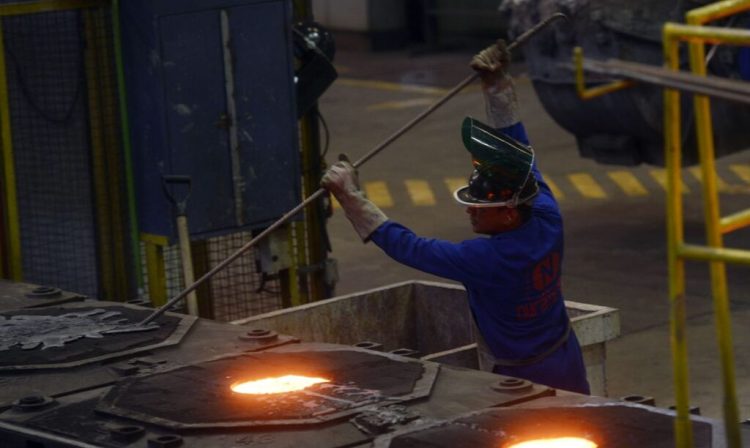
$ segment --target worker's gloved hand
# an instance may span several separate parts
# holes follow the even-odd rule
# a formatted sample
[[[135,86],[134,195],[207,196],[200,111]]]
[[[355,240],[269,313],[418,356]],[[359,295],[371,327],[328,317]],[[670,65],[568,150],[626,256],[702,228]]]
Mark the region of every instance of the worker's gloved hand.
[[[520,122],[519,109],[513,80],[509,73],[510,61],[510,55],[504,40],[500,39],[494,44],[476,54],[470,62],[470,67],[479,72],[482,82],[488,123],[497,128],[504,128]]]
[[[367,242],[371,234],[389,218],[374,204],[364,197],[364,193],[360,190],[356,171],[343,154],[339,161],[330,167],[321,180],[321,186],[333,194],[344,209],[346,216],[350,221],[363,242]]]

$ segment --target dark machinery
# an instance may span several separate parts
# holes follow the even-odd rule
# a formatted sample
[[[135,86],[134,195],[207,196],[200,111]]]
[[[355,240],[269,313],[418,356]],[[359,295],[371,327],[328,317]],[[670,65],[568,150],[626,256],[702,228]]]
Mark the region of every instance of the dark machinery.
[[[55,296],[38,295],[35,285],[0,282],[0,333],[3,337],[0,384],[0,446],[14,448],[105,447],[109,448],[232,447],[471,446],[504,447],[528,439],[563,435],[609,447],[618,446],[671,447],[674,412],[644,405],[566,393],[522,380],[351,346],[306,342],[270,330],[219,323],[171,313],[159,316],[151,330],[125,331],[150,311],[138,305],[86,300],[82,296],[61,292]],[[697,447],[724,447],[720,424],[694,415]]]
[[[567,24],[541,36],[522,48],[534,87],[547,113],[561,126],[576,136],[580,154],[601,163],[635,165],[643,163],[663,165],[662,123],[663,119],[662,88],[640,83],[632,88],[589,101],[580,100],[576,94],[574,74],[571,65],[574,46],[581,46],[587,58],[594,60],[617,59],[661,66],[663,61],[661,32],[664,21],[683,22],[686,12],[709,2],[684,0],[679,2],[636,0],[505,0],[501,7],[510,26],[510,37],[517,35],[539,19],[559,10],[570,18]],[[750,106],[715,99],[712,103],[717,157],[730,154],[750,147],[750,140],[744,128],[750,117]],[[717,76],[748,79],[747,63],[750,59],[747,49],[721,46],[708,49],[708,73]],[[684,164],[697,163],[697,150],[692,122],[692,102],[689,98],[683,101]],[[750,25],[750,16],[744,14],[711,25],[745,29]],[[608,83],[612,78],[587,76],[589,84]],[[684,59],[687,69],[687,54]]]

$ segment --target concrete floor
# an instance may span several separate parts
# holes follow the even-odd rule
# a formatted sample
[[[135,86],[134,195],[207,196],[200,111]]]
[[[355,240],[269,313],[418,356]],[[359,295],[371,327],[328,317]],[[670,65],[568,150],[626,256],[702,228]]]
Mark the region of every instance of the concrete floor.
[[[518,89],[522,104],[522,116],[539,156],[541,170],[558,184],[565,195],[560,201],[566,224],[566,256],[563,278],[565,295],[571,300],[619,308],[622,320],[622,335],[608,345],[608,378],[610,397],[637,394],[655,397],[657,405],[665,407],[674,404],[669,335],[669,312],[664,224],[664,193],[657,184],[644,182],[650,194],[633,199],[605,185],[608,171],[622,167],[603,166],[579,157],[573,136],[562,129],[543,110],[521,65],[517,63],[512,70],[518,77]],[[341,152],[347,152],[353,161],[395,131],[468,74],[467,65],[471,53],[443,53],[413,57],[406,52],[380,53],[339,52],[335,60],[341,77],[319,101],[330,131],[329,163]],[[406,179],[423,178],[432,185],[440,185],[445,177],[466,177],[471,169],[458,137],[458,127],[464,115],[485,116],[478,87],[471,86],[359,171],[362,182],[382,181],[391,186],[401,185]],[[707,269],[702,263],[688,265],[688,321],[692,404],[700,407],[704,416],[722,417],[722,388]],[[361,245],[340,212],[328,222],[334,257],[338,259],[341,278],[336,293],[344,294],[410,279],[441,280],[404,267],[385,257],[373,244]],[[457,241],[472,236],[462,209],[451,203],[446,191],[435,188],[436,203],[431,206],[417,206],[397,187],[392,188],[394,204],[385,210],[390,217],[414,229],[419,234]],[[750,417],[750,276],[746,268],[729,268],[734,337],[737,395],[742,420]],[[722,212],[750,207],[750,189],[743,179],[731,178],[728,168],[735,164],[750,166],[750,150],[720,160],[719,168],[736,187],[734,194],[722,196]],[[596,200],[580,196],[567,180],[569,173],[587,172],[603,183],[608,198]],[[702,240],[700,197],[694,187],[686,199],[686,237]],[[750,248],[750,235],[745,230],[726,239],[733,247]],[[652,167],[623,168],[644,180]]]

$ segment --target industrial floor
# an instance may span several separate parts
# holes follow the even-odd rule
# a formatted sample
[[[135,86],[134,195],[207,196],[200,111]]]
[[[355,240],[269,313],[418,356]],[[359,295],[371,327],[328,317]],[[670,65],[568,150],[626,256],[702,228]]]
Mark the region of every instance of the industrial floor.
[[[571,300],[619,308],[622,322],[621,336],[608,344],[608,391],[613,398],[636,394],[654,397],[658,406],[674,405],[669,333],[664,202],[664,188],[654,181],[654,167],[621,167],[601,165],[579,157],[574,138],[547,116],[524,72],[523,62],[513,66],[521,102],[521,114],[538,153],[542,172],[559,186],[559,199],[566,225],[566,257],[563,274],[564,293]],[[373,148],[469,74],[467,65],[471,52],[413,54],[407,51],[379,53],[339,51],[334,61],[340,77],[320,100],[320,109],[328,127],[329,146],[326,158],[332,164],[339,152],[347,152],[353,161]],[[382,205],[386,214],[422,234],[456,241],[472,237],[464,211],[451,202],[447,185],[470,174],[469,159],[460,144],[457,130],[463,115],[485,116],[478,87],[474,84],[360,170],[360,179],[375,191],[388,192]],[[709,276],[705,265],[697,263],[688,267],[688,325],[691,401],[705,416],[722,417],[722,381],[713,319]],[[371,244],[362,245],[341,213],[335,213],[328,226],[333,256],[338,260],[340,277],[336,294],[345,294],[411,279],[441,280],[396,264]],[[730,267],[729,272],[733,322],[737,396],[741,419],[750,419],[750,278],[746,267]],[[750,166],[750,150],[720,160],[719,170],[733,188],[721,196],[723,212],[750,207],[750,178],[742,176]],[[693,178],[690,193],[686,195],[686,237],[702,239],[699,184]],[[612,171],[626,170],[645,185],[637,194],[607,184]],[[750,237],[747,230],[726,238],[731,247],[750,248]],[[583,178],[597,181],[599,186],[580,182]]]

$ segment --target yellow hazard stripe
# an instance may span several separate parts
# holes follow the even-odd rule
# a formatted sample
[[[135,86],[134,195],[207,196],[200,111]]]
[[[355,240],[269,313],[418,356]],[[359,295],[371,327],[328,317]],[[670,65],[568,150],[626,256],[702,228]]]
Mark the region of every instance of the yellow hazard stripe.
[[[644,196],[648,195],[648,191],[632,172],[624,170],[614,171],[608,172],[608,175],[616,185],[617,184],[624,193],[629,196]]]
[[[667,177],[665,169],[653,169],[648,171],[650,175],[666,192],[667,188]],[[681,188],[682,194],[686,194],[690,192],[689,188],[683,180],[681,183]]]
[[[364,80],[345,78],[340,78],[335,82],[339,85],[352,87],[367,88],[379,90],[406,92],[433,95],[444,95],[450,90],[448,89],[415,85],[394,83],[382,81]]]
[[[548,177],[545,175],[543,175],[544,182],[546,183],[557,200],[561,200],[565,198],[565,196],[561,189],[557,186],[557,184]]]
[[[740,178],[740,179],[749,184],[750,184],[750,165],[733,164],[728,167]]]
[[[444,178],[444,182],[451,195],[458,189],[463,187],[467,185],[467,179],[459,177],[452,177],[450,178]]]
[[[582,196],[594,199],[603,199],[607,197],[607,195],[603,189],[590,174],[583,173],[577,173],[568,175],[569,180]]]
[[[716,186],[719,192],[726,191],[730,189],[728,184],[715,172]],[[688,170],[691,174],[697,181],[702,183],[703,179],[702,175],[701,168],[697,166],[688,168]]]
[[[385,182],[381,181],[373,181],[364,183],[364,190],[368,198],[376,205],[381,208],[389,208],[394,206],[394,202]]]
[[[405,186],[413,204],[419,206],[430,206],[435,205],[436,202],[435,197],[429,185],[429,183],[423,180],[408,179],[404,181]]]
[[[412,99],[400,101],[393,101],[378,103],[371,105],[365,109],[373,111],[380,110],[393,110],[410,108],[417,107],[424,107],[432,104],[435,100],[432,98],[415,98],[417,99]]]

